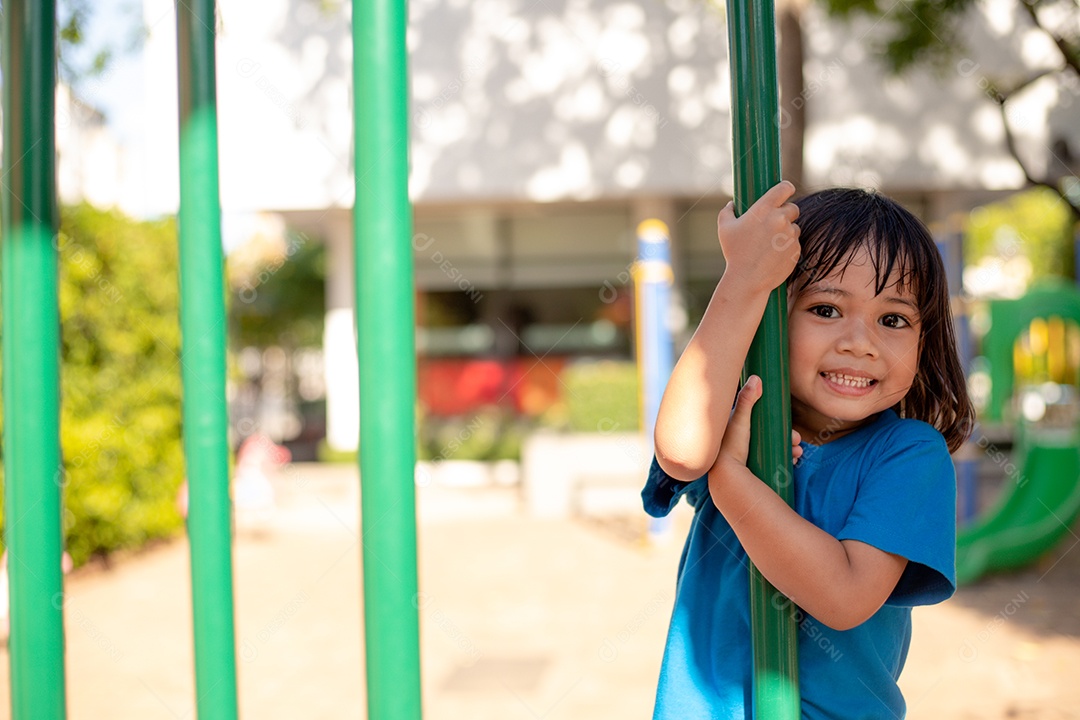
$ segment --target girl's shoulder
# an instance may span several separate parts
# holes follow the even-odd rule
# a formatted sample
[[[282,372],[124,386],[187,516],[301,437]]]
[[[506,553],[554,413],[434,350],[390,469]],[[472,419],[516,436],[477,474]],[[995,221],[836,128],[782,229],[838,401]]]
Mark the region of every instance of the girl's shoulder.
[[[951,464],[951,457],[945,438],[935,427],[921,420],[897,417],[892,411],[886,411],[893,416],[874,423],[861,444],[862,465],[877,468],[887,464],[897,469],[908,467],[914,473],[924,464],[934,465]]]
[[[939,444],[947,451],[947,446],[943,435],[933,425],[921,420],[910,418],[900,418],[891,410],[886,410],[869,429],[877,431],[871,434],[872,438],[878,441],[917,443],[927,443]]]
[[[855,431],[823,445],[803,444],[804,453],[800,463],[805,469],[834,467],[848,464],[853,461],[861,468],[872,467],[882,460],[891,459],[914,452],[948,457],[948,449],[943,436],[931,424],[918,420],[899,417],[889,408],[871,422]]]

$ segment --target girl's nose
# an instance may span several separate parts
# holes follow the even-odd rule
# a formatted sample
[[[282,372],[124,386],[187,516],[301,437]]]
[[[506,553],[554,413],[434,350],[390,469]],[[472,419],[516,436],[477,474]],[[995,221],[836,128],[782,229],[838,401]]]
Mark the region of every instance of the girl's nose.
[[[877,350],[873,328],[861,319],[853,319],[845,325],[845,330],[841,335],[838,344],[838,349],[842,352],[846,352],[859,357],[866,356],[877,357]]]

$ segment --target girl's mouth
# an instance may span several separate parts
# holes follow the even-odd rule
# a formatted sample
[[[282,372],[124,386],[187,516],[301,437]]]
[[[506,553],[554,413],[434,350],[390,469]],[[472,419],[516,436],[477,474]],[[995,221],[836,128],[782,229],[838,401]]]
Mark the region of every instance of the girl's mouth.
[[[844,373],[824,371],[818,374],[825,379],[829,385],[838,391],[844,394],[852,394],[861,395],[870,389],[878,381],[869,377],[850,375]]]

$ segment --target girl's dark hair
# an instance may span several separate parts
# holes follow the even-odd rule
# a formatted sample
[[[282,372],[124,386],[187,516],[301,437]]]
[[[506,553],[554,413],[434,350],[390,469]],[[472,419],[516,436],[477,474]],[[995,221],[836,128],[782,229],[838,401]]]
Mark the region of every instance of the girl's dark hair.
[[[858,249],[866,251],[875,270],[876,285],[875,292],[879,294],[895,282],[898,290],[909,290],[916,297],[921,324],[919,366],[912,386],[902,401],[905,416],[922,420],[934,426],[944,436],[950,451],[955,451],[971,433],[975,419],[974,409],[967,392],[965,376],[959,360],[945,270],[934,241],[925,225],[895,201],[875,192],[861,189],[838,188],[819,191],[798,200],[801,258],[788,280],[788,286],[794,297],[808,285],[822,280],[837,270],[842,274]]]

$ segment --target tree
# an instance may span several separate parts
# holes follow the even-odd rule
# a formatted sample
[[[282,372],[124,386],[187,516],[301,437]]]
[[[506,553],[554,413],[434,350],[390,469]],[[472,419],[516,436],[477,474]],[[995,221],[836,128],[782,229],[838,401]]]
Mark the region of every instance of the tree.
[[[803,185],[803,164],[806,112],[806,102],[803,69],[805,59],[802,30],[802,15],[807,0],[777,0],[776,13],[779,35],[778,74],[780,89],[781,115],[781,164],[783,178],[790,181],[799,189]]]
[[[1054,139],[1051,149],[1054,158],[1045,171],[1038,173],[1020,151],[1010,119],[1010,103],[1038,82],[1046,80],[1055,82],[1068,92],[1075,92],[1075,85],[1080,79],[1080,0],[1014,0],[1013,11],[1025,25],[1046,37],[1058,51],[1057,63],[1038,69],[1016,68],[995,78],[963,72],[974,82],[979,82],[985,97],[997,104],[1003,125],[1006,148],[1016,161],[1030,185],[1048,187],[1066,202],[1075,220],[1080,221],[1080,182],[1077,178],[1076,158],[1065,139]],[[875,19],[884,30],[884,42],[880,50],[887,66],[892,72],[901,73],[917,65],[929,65],[941,69],[949,66],[965,51],[964,28],[971,15],[987,0],[905,0],[902,11],[891,12],[896,4],[890,0],[822,0],[831,15],[842,17],[866,15]]]

